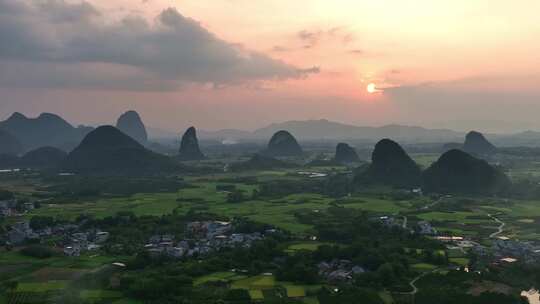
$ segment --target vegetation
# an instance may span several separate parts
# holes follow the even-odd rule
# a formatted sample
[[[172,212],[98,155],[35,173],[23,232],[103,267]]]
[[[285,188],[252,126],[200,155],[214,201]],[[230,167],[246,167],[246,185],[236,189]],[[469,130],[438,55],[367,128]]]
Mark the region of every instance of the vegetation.
[[[508,178],[501,172],[491,166],[486,162],[476,158],[460,150],[450,150],[444,154],[424,172],[424,183],[426,190],[439,193],[483,194],[486,195],[504,192],[508,189],[510,182]]]
[[[358,174],[355,178],[356,182],[362,184],[377,184],[390,186],[400,188],[409,188],[421,186],[421,171],[417,164],[412,160],[398,143],[388,139],[383,139],[377,143],[372,155],[372,162],[366,170]]]
[[[190,170],[183,171],[184,167],[153,173],[118,170],[123,174],[94,174],[59,175],[53,171],[13,172],[0,176],[5,191],[0,192],[0,201],[15,200],[14,215],[0,219],[0,263],[1,303],[178,303],[355,303],[359,298],[364,303],[487,303],[521,303],[520,291],[540,284],[538,268],[518,262],[510,265],[494,263],[467,247],[455,248],[421,232],[419,224],[426,221],[444,236],[462,236],[490,250],[496,238],[489,238],[501,225],[494,218],[505,223],[502,235],[515,239],[535,241],[539,236],[538,179],[523,177],[535,166],[511,165],[504,167],[520,178],[497,197],[491,195],[496,192],[461,191],[456,188],[428,188],[430,193],[415,192],[419,167],[412,158],[426,167],[439,155],[423,152],[409,156],[396,143],[382,142],[374,152],[372,164],[351,169],[333,162],[301,162],[298,158],[283,160],[257,155],[245,162],[245,155],[189,162]],[[150,239],[166,235],[176,247],[182,239],[192,246],[198,241],[187,224],[212,221],[231,222],[231,234],[253,234],[261,236],[247,246],[243,243],[214,250],[176,257],[150,250],[154,246]],[[90,251],[82,251],[79,256],[67,256],[62,252],[73,239],[70,226],[87,233],[92,242],[99,231],[108,232],[108,238]],[[52,227],[50,235],[12,245],[6,236],[22,221],[27,221],[31,230],[43,232]],[[332,147],[315,157],[326,159],[334,153]],[[441,183],[459,184],[448,174]],[[439,165],[436,161],[426,173]],[[479,186],[469,181],[467,187]]]

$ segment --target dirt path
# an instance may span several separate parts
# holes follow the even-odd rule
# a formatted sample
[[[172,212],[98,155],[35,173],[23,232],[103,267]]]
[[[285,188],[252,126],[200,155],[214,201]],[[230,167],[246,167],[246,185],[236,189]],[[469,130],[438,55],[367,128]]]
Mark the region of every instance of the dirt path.
[[[444,197],[441,197],[439,198],[435,201],[427,205],[426,205],[419,209],[421,210],[426,210],[433,207],[434,206],[438,204],[444,200]]]
[[[409,282],[410,287],[411,285],[412,291],[408,292],[402,292],[401,294],[415,295],[418,291],[418,289],[415,283],[422,278],[427,275],[433,273],[438,270],[440,270],[437,268],[430,271],[426,272],[425,272],[419,275]]]
[[[504,231],[504,226],[505,228],[506,223],[505,223],[494,216],[493,216],[490,214],[488,214],[488,218],[489,217],[499,224],[497,231],[489,235],[489,238],[494,238],[496,237]]]

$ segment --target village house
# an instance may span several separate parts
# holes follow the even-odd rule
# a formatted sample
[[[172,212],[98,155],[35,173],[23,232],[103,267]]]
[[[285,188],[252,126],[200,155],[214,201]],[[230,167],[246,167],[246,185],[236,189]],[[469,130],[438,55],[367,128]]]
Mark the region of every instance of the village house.
[[[351,261],[347,260],[339,260],[335,259],[330,262],[322,262],[317,265],[319,275],[329,282],[334,283],[343,283],[350,282],[356,274],[357,275],[366,272],[364,268],[357,265],[353,265]]]
[[[422,235],[437,235],[438,233],[438,232],[429,222],[425,221],[421,221],[417,223],[417,232]]]
[[[22,221],[16,223],[11,226],[11,230],[7,234],[7,238],[8,242],[12,245],[17,245],[22,243],[28,240],[32,240],[39,239],[39,235],[31,229],[28,221]]]
[[[152,256],[165,255],[176,258],[206,255],[224,248],[231,248],[240,246],[246,248],[252,247],[253,242],[264,239],[264,235],[258,232],[250,233],[232,233],[232,226],[230,222],[212,221],[207,221],[203,222],[189,222],[186,227],[187,235],[191,238],[180,240],[175,247],[174,236],[170,235],[155,235],[150,237],[148,243],[143,246]],[[271,229],[268,233],[276,233],[276,229]]]

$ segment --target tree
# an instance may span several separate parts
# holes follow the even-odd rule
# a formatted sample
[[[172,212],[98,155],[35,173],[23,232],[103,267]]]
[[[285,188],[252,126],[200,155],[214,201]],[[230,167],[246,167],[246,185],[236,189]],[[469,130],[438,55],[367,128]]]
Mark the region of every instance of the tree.
[[[395,281],[396,277],[395,276],[393,265],[389,263],[383,263],[377,270],[377,272],[380,277],[381,281],[384,286],[388,286],[392,285]]]
[[[5,200],[9,200],[14,198],[14,196],[13,192],[5,190],[0,190],[0,201]]]
[[[47,216],[35,216],[30,219],[30,223],[29,224],[32,229],[36,230],[40,230],[49,227],[53,226],[55,221],[54,218]]]
[[[227,203],[237,203],[242,202],[246,200],[246,198],[242,190],[235,190],[233,191],[228,193],[227,198]]]
[[[22,249],[20,253],[24,255],[42,259],[48,258],[54,255],[54,254],[53,250],[47,247],[37,245],[33,245]]]

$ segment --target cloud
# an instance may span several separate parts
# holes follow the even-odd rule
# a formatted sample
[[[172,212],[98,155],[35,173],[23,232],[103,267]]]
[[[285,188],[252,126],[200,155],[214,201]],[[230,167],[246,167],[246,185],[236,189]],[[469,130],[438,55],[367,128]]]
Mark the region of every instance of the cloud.
[[[174,88],[187,83],[212,83],[219,85],[240,84],[251,81],[302,78],[315,69],[301,69],[258,52],[249,50],[240,45],[222,40],[204,28],[196,21],[183,15],[171,8],[164,10],[151,23],[139,16],[129,16],[111,23],[102,12],[88,2],[69,3],[64,0],[0,0],[0,80],[0,86],[35,87],[64,86],[118,89],[135,88],[152,89]]]
[[[345,29],[341,27],[334,27],[327,30],[309,30],[305,29],[298,32],[296,36],[303,44],[302,48],[309,49],[316,47],[324,40],[329,40],[333,41],[337,40],[343,44],[346,45],[350,43],[355,40],[353,33],[349,32]]]
[[[351,54],[356,55],[364,55],[365,53],[365,51],[361,49],[355,49],[347,51]]]
[[[303,48],[311,48],[316,46],[322,38],[324,32],[320,31],[314,31],[302,30],[297,33],[297,35],[298,39],[302,41],[304,44]]]
[[[279,45],[277,45],[273,47],[271,51],[274,52],[288,52],[292,50],[290,48]]]

